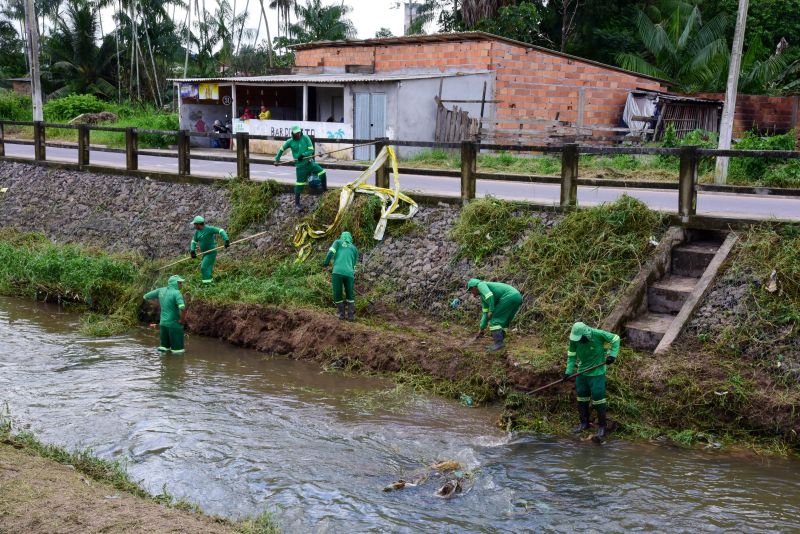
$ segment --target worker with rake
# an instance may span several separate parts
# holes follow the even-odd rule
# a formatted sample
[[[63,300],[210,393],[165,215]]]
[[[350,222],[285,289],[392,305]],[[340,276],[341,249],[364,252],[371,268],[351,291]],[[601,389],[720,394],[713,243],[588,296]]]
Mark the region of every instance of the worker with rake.
[[[220,236],[224,243],[225,248],[230,247],[230,240],[228,235],[224,229],[205,224],[205,219],[201,216],[196,216],[192,222],[195,228],[195,232],[190,245],[190,254],[192,258],[197,258],[197,248],[199,245],[202,256],[201,265],[201,280],[203,284],[209,284],[213,282],[213,268],[217,257],[217,253],[214,249],[218,248],[216,237]]]
[[[184,328],[186,312],[186,306],[181,291],[184,279],[177,275],[173,275],[168,280],[167,286],[150,291],[143,296],[144,300],[158,300],[160,307],[160,320],[159,324],[160,336],[160,344],[158,348],[160,352],[172,352],[172,354],[181,354],[185,352],[184,343]]]
[[[480,297],[482,304],[482,316],[478,333],[476,339],[482,337],[488,325],[494,342],[488,349],[489,352],[495,352],[504,348],[505,329],[509,327],[518,310],[522,303],[522,296],[518,290],[507,284],[496,282],[487,282],[476,279],[470,279],[466,287],[474,297]]]
[[[345,320],[345,307],[347,307],[347,317],[348,321],[354,321],[355,310],[354,289],[354,280],[355,268],[358,261],[359,251],[353,243],[351,232],[344,231],[339,238],[330,247],[323,264],[324,269],[333,261],[332,276],[332,286],[333,300],[337,307],[339,320]]]
[[[321,188],[323,192],[327,191],[327,180],[326,171],[314,161],[315,150],[314,145],[310,138],[302,132],[301,128],[296,125],[291,130],[292,135],[281,147],[274,160],[275,166],[279,163],[284,152],[290,148],[295,161],[296,182],[294,187],[295,203],[296,211],[301,211],[300,196],[306,185],[316,188]]]
[[[607,424],[606,417],[606,366],[614,363],[619,353],[620,345],[620,337],[613,333],[591,327],[581,322],[576,322],[572,327],[569,339],[569,345],[567,355],[567,364],[564,380],[571,379],[577,365],[579,374],[575,379],[578,410],[581,423],[572,431],[579,434],[589,428],[590,402],[597,412],[598,420],[598,430],[594,440],[601,441],[605,438]],[[609,349],[605,349],[608,343]]]

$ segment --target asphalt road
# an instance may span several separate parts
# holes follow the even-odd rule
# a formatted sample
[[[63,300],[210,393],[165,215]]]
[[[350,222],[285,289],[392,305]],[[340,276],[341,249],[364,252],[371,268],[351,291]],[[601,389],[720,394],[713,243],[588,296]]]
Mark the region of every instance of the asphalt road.
[[[698,194],[697,214],[766,219],[771,218],[800,220],[800,197],[766,196],[702,192]],[[678,190],[662,190],[609,187],[578,187],[578,200],[580,205],[591,205],[615,200],[625,193],[641,200],[654,209],[676,213],[678,205]],[[476,188],[478,196],[491,195],[503,199],[528,201],[543,204],[558,204],[561,188],[556,184],[508,182],[502,181],[478,180]],[[460,193],[460,182],[458,178],[404,174],[400,176],[402,190],[457,197]],[[192,159],[191,171],[201,175],[225,178],[229,177],[237,172],[235,162],[219,162]],[[251,179],[273,179],[279,182],[294,183],[294,169],[290,165],[277,167],[263,164],[251,164]],[[177,159],[173,156],[151,156],[139,155],[139,170],[159,172],[177,172]],[[126,156],[122,153],[92,151],[90,155],[92,164],[124,168]],[[359,175],[358,171],[331,169],[327,172],[329,185],[339,186],[349,182]],[[47,147],[47,158],[54,161],[77,162],[77,149]],[[8,144],[4,145],[8,156],[33,158],[33,146]]]

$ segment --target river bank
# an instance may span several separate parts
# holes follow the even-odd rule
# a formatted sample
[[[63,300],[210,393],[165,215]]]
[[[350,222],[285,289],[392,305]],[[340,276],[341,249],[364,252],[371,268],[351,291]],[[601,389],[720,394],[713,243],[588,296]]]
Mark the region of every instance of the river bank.
[[[214,221],[243,235],[266,231],[264,235],[219,257],[216,284],[201,288],[195,263],[180,264],[173,270],[187,278],[190,331],[268,353],[317,362],[323,366],[389,374],[398,382],[481,403],[502,402],[506,409],[498,422],[503,428],[565,433],[575,417],[572,386],[563,384],[532,398],[524,392],[559,378],[564,370],[565,333],[574,319],[598,324],[652,251],[651,238],[657,239],[666,228],[663,217],[631,199],[566,215],[532,211],[522,205],[486,199],[461,210],[446,206],[424,206],[413,222],[390,225],[386,240],[378,244],[370,239],[377,219],[377,204],[359,199],[343,223],[364,253],[357,281],[358,323],[340,324],[331,313],[328,280],[318,265],[327,243],[318,245],[315,255],[304,264],[295,264],[290,238],[298,217],[292,210],[290,195],[278,195],[269,184],[232,183],[226,188],[161,184],[156,192],[148,181],[42,169],[23,165],[1,164],[0,184],[10,189],[0,206],[0,224],[18,229],[0,236],[0,251],[5,267],[0,276],[0,293],[63,302],[86,311],[84,332],[110,335],[152,318],[152,311],[142,308],[141,295],[167,277],[154,269],[184,249],[190,238],[189,213],[214,213]],[[785,321],[759,342],[758,331],[769,332],[777,317],[790,318],[796,302],[794,233],[779,234],[766,228],[754,231],[739,249],[746,276],[733,267],[712,292],[704,309],[670,356],[658,359],[624,349],[620,363],[609,371],[610,412],[620,436],[641,439],[669,439],[685,445],[715,446],[740,444],[786,454],[797,449],[798,416],[794,412],[800,393],[792,371],[800,360],[796,327]],[[480,311],[464,290],[464,282],[473,276],[510,281],[526,295],[508,350],[501,355],[486,355],[482,343],[468,344]],[[317,225],[332,220],[339,198],[334,194],[302,199],[309,211],[303,218]],[[766,304],[758,285],[770,274],[752,260],[766,255],[775,257],[783,290]],[[56,195],[60,211],[54,223],[34,207]],[[101,232],[90,233],[89,204],[104,221]],[[748,335],[735,337],[746,321]],[[42,231],[48,239],[21,232]],[[74,202],[92,193],[92,202]]]

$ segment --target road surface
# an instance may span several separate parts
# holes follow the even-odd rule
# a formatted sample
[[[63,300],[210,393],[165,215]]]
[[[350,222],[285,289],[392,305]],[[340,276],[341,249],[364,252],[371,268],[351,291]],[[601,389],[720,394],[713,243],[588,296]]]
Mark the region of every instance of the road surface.
[[[800,221],[800,197],[763,196],[705,192],[699,192],[697,203],[697,214],[765,219],[774,218]],[[678,190],[663,190],[610,187],[596,187],[580,186],[578,190],[578,200],[580,205],[592,205],[615,200],[625,193],[639,199],[653,209],[676,213],[678,205]],[[508,200],[520,200],[544,204],[558,204],[560,195],[560,186],[556,184],[511,182],[488,180],[478,180],[476,186],[477,197],[489,195]],[[460,178],[404,174],[400,176],[402,190],[447,196],[460,196]],[[271,165],[251,163],[251,178],[257,180],[273,179],[285,183],[294,183],[294,169],[290,165],[277,167]],[[201,175],[224,178],[235,175],[237,163],[200,160],[192,159],[191,164],[192,172]],[[139,155],[139,169],[145,171],[177,173],[177,158],[173,155],[157,156]],[[125,153],[91,151],[91,164],[125,168]],[[47,147],[47,160],[77,163],[77,149]],[[340,186],[351,181],[359,175],[358,171],[331,169],[327,172],[329,185]],[[6,143],[5,147],[7,156],[33,158],[33,146]]]

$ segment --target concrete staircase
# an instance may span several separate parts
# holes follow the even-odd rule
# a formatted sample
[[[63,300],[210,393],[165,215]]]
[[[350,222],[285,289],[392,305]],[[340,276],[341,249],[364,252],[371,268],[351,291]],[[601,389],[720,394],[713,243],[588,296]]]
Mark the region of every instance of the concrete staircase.
[[[628,345],[635,349],[651,351],[655,350],[690,296],[725,240],[725,233],[713,231],[692,230],[687,232],[684,242],[672,247],[670,260],[668,268],[663,276],[647,285],[645,301],[638,316],[623,323]]]

